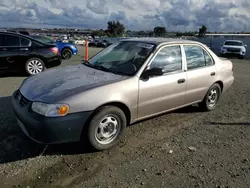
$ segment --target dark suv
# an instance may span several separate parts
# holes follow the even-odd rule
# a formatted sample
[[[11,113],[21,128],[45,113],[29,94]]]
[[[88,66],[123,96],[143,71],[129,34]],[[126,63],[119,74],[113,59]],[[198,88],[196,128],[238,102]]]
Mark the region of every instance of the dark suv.
[[[45,70],[45,68],[49,68],[57,66],[61,64],[61,59],[59,51],[56,45],[43,43],[28,36],[16,33],[8,32],[0,32],[0,70],[9,71],[20,71],[24,70],[30,75],[34,75],[41,72]]]

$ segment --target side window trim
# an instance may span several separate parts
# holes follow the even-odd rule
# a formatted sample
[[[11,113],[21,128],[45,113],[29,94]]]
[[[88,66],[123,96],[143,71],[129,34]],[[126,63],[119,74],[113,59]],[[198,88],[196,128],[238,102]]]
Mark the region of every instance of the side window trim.
[[[181,45],[183,49],[183,55],[185,59],[185,69],[186,67],[185,71],[189,71],[198,70],[203,68],[212,67],[210,66],[215,66],[215,62],[214,59],[202,45],[196,44],[183,44]],[[209,55],[209,56],[211,59],[213,63],[212,65],[206,65],[203,67],[199,67],[191,69],[188,70],[187,66],[187,62],[186,53],[184,47],[185,46],[196,46],[200,47],[203,51],[204,59],[205,57],[204,51],[205,52]],[[206,64],[206,61],[205,62]]]
[[[32,43],[31,40],[28,39],[23,37],[19,37],[20,39],[20,46],[23,47],[30,47]],[[30,41],[29,42],[29,44],[27,45],[22,45],[21,41],[22,39]]]
[[[206,53],[210,58],[212,61],[212,65],[208,65],[209,66],[214,66],[215,64],[215,63],[214,59],[211,55],[207,50],[203,48],[204,53]],[[204,54],[204,55],[205,55],[206,54]],[[206,65],[206,66],[207,66],[207,65]]]
[[[181,70],[172,72],[166,73],[163,75],[161,76],[164,76],[178,73],[186,71],[184,69],[185,62],[183,60],[183,52],[181,48],[181,45],[179,44],[167,44],[162,46],[156,51],[156,52],[152,58],[150,60],[146,66],[144,70],[147,70],[150,66],[153,61],[160,51],[164,48],[174,46],[179,46],[180,48],[182,59],[182,68]],[[143,70],[142,74],[144,72]]]

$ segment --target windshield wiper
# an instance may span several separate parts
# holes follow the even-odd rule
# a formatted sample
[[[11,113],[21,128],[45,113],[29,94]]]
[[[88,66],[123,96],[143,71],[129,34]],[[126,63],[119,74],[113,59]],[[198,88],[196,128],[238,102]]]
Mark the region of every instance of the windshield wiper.
[[[103,67],[105,66],[99,65],[94,65],[85,60],[83,62],[84,65],[100,70],[102,70],[108,72],[114,73],[115,74],[122,75],[131,76],[131,74],[126,73],[114,70],[114,69]]]
[[[130,74],[119,71],[116,70],[111,68],[107,68],[103,66],[94,66],[97,68],[101,70],[102,70],[116,74],[121,75],[132,76]]]

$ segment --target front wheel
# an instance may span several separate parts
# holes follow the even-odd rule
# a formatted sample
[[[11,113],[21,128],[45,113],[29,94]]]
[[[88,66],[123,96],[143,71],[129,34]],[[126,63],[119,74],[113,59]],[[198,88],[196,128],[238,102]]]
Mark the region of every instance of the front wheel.
[[[44,63],[41,59],[37,58],[31,58],[26,62],[25,66],[25,70],[28,75],[35,75],[39,73],[44,71],[45,67]]]
[[[202,109],[206,111],[210,111],[214,109],[216,108],[214,107],[216,107],[220,97],[221,93],[221,88],[219,84],[216,83],[211,86],[202,102],[199,104]]]
[[[88,140],[90,144],[95,150],[100,150],[98,151],[109,149],[114,146],[120,141],[124,134],[124,129],[125,131],[127,121],[124,113],[120,108],[113,106],[104,106],[99,109],[91,120],[88,128],[87,135]]]

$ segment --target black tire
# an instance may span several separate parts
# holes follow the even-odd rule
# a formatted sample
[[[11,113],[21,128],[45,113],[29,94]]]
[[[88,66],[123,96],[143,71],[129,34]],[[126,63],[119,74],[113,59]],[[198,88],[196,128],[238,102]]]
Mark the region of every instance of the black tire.
[[[97,151],[106,150],[111,148],[120,142],[124,135],[124,131],[126,127],[127,123],[127,121],[126,117],[124,113],[120,108],[113,106],[106,106],[99,108],[90,121],[87,131],[87,135],[86,135],[91,148]],[[100,132],[100,128],[98,128],[99,123],[104,119],[106,118],[110,118],[110,117],[115,119],[116,120],[118,124],[118,128],[117,132],[110,142],[110,143],[103,144],[105,143],[100,143],[100,141],[97,135],[98,129]]]
[[[61,53],[62,58],[65,59],[70,59],[72,56],[72,50],[68,48],[64,48]]]
[[[211,86],[203,100],[199,105],[204,111],[210,111],[216,108],[218,102],[221,95],[221,88],[219,84],[216,83]],[[216,91],[216,100],[215,98],[213,103],[212,101],[210,100],[211,94],[214,91]],[[212,102],[208,102],[210,101]],[[214,95],[213,96],[214,98]]]
[[[37,74],[44,71],[45,69],[45,65],[43,61],[39,58],[31,58],[27,60],[25,64],[25,71],[29,76]],[[38,70],[37,72],[33,72],[32,74],[31,66],[32,62],[38,63],[38,65],[40,65]]]
[[[244,56],[239,56],[239,59],[244,59],[246,57]]]

